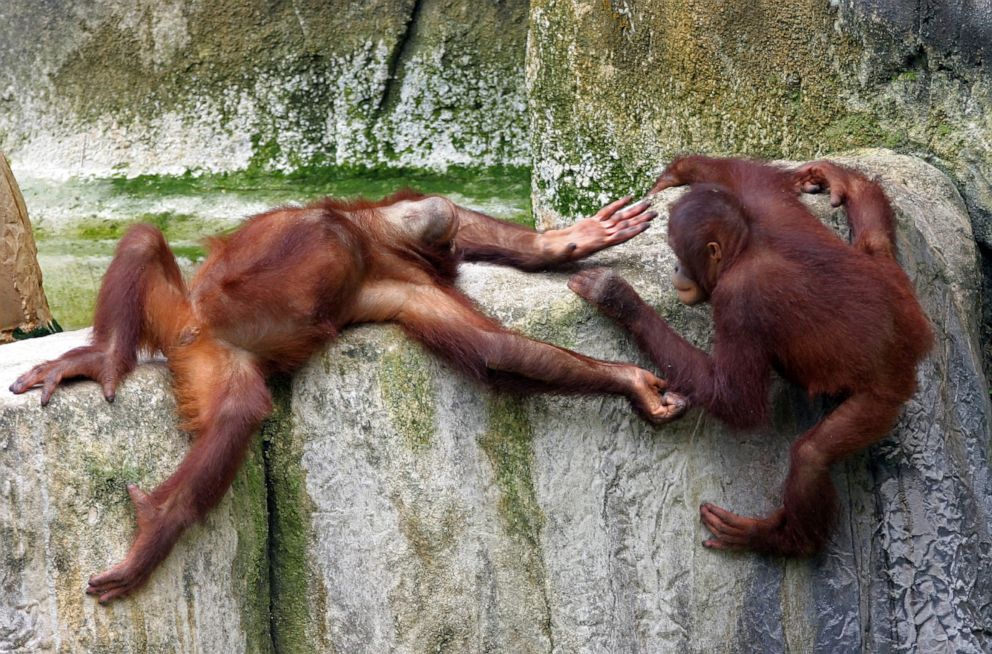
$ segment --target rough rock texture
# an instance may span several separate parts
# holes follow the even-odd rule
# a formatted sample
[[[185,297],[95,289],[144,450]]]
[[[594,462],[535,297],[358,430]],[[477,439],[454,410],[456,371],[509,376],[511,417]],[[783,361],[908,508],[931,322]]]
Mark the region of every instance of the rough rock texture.
[[[793,388],[776,390],[774,426],[757,434],[733,434],[695,412],[668,428],[652,428],[636,418],[623,399],[539,397],[525,399],[492,394],[463,380],[390,328],[375,326],[352,330],[296,377],[268,449],[273,493],[274,639],[280,651],[516,652],[819,651],[989,651],[992,622],[992,482],[988,471],[992,416],[977,343],[979,271],[967,212],[957,190],[941,172],[916,159],[873,150],[847,162],[879,175],[898,209],[900,256],[936,326],[938,348],[919,370],[920,388],[891,437],[835,470],[842,503],[840,526],[824,553],[807,562],[715,553],[702,548],[697,505],[708,499],[743,512],[764,513],[777,505],[789,441],[821,411]],[[530,275],[485,266],[465,266],[461,285],[490,313],[533,336],[606,358],[638,358],[628,338],[566,291],[564,274]],[[680,331],[705,344],[710,329],[706,310],[679,307],[666,283],[672,261],[662,216],[643,237],[594,261],[621,269]],[[810,201],[836,225],[844,221],[820,197]],[[663,194],[663,205],[680,191]]]
[[[273,382],[277,410],[263,428],[265,480],[257,451],[223,504],[185,538],[146,590],[105,610],[82,594],[85,577],[123,555],[133,524],[123,485],[132,478],[150,487],[170,471],[188,446],[176,427],[162,364],[143,365],[108,406],[92,382],[64,390],[42,411],[36,395],[0,395],[0,650],[114,651],[445,652],[982,652],[992,650],[992,482],[989,467],[992,409],[980,365],[978,334],[978,259],[964,202],[946,176],[918,159],[868,150],[845,162],[880,176],[897,209],[900,257],[937,329],[937,348],[919,370],[920,389],[890,437],[834,470],[842,506],[840,524],[823,554],[804,562],[704,550],[697,506],[706,499],[746,513],[763,513],[777,506],[789,442],[824,409],[781,383],[774,393],[774,425],[753,434],[732,434],[696,411],[670,427],[650,428],[619,398],[516,397],[493,393],[470,384],[388,325],[353,328],[293,379]],[[629,338],[565,289],[565,273],[532,275],[481,265],[465,265],[460,285],[493,316],[533,336],[604,358],[641,360]],[[673,259],[666,245],[664,213],[643,236],[592,261],[620,269],[678,330],[704,346],[711,332],[708,311],[678,305],[666,281]],[[75,333],[0,347],[0,389],[31,363],[79,343],[85,334]],[[842,231],[842,212],[830,210],[824,197],[809,199],[818,212]],[[672,189],[659,198],[661,209],[681,191]]]
[[[234,489],[206,519],[182,538],[165,565],[152,576],[149,586],[130,599],[105,609],[84,594],[87,578],[124,558],[134,527],[133,512],[124,486],[135,481],[144,488],[154,487],[173,470],[188,448],[188,438],[176,429],[175,404],[167,385],[168,373],[161,362],[142,365],[120,390],[114,404],[105,403],[96,383],[82,383],[59,391],[46,409],[39,406],[37,392],[15,397],[6,390],[13,380],[33,364],[85,343],[88,329],[0,346],[0,516],[0,652],[144,653],[149,652],[269,652],[270,648],[268,612],[267,515],[261,448],[257,447],[235,482]]]
[[[38,329],[48,331],[52,326],[52,317],[42,285],[42,276],[37,257],[37,250],[25,204],[16,181],[4,155],[0,151],[0,342],[12,340],[15,332],[28,333]]]
[[[42,176],[90,173],[182,172],[191,168],[228,170],[254,166],[289,168],[315,164],[421,166],[525,164],[527,149],[523,70],[528,4],[521,0],[375,0],[368,2],[268,2],[263,0],[165,1],[80,0],[72,2],[12,0],[0,4],[0,148],[8,149],[18,168]]]
[[[527,60],[536,211],[546,221],[575,217],[608,196],[645,189],[656,171],[675,153],[688,150],[717,154],[806,159],[852,147],[889,147],[926,157],[952,174],[972,212],[977,239],[992,246],[992,115],[986,110],[992,103],[989,50],[992,39],[992,7],[986,2],[900,2],[896,0],[804,0],[787,3],[771,0],[738,3],[680,0],[637,2],[626,0],[535,0],[531,3],[529,48]]]

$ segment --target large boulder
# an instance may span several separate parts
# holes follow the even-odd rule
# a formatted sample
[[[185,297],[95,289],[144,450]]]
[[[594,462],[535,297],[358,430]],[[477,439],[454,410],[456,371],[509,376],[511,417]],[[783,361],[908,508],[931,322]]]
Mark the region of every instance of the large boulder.
[[[202,524],[188,531],[145,589],[125,601],[102,607],[84,593],[88,577],[124,558],[134,530],[134,514],[125,488],[130,481],[150,489],[170,474],[189,447],[189,438],[178,430],[174,400],[168,389],[168,373],[162,361],[143,364],[122,386],[113,405],[104,401],[96,383],[84,382],[60,389],[46,408],[40,407],[37,392],[14,397],[7,389],[16,377],[34,364],[87,342],[88,329],[0,346],[0,513],[0,651],[7,652],[265,652],[270,651],[268,608],[267,517],[265,483],[259,440],[230,492]]]
[[[188,446],[175,427],[174,406],[161,362],[142,366],[108,406],[92,381],[62,389],[46,410],[37,406],[37,393],[0,396],[0,584],[0,645],[21,652],[51,647],[63,651],[316,651],[431,652],[989,651],[992,598],[992,482],[989,467],[992,414],[977,341],[979,271],[967,212],[958,191],[941,172],[919,160],[876,150],[843,160],[880,178],[897,210],[899,256],[935,326],[937,347],[919,369],[920,387],[890,437],[835,468],[841,504],[839,525],[821,555],[801,561],[704,550],[697,506],[708,499],[745,513],[764,513],[777,506],[790,441],[825,410],[782,382],[775,385],[773,424],[755,433],[734,434],[696,410],[665,428],[646,425],[620,397],[521,397],[490,392],[463,379],[390,326],[352,328],[290,381],[273,383],[277,409],[266,425],[264,478],[257,451],[220,507],[186,536],[146,589],[106,610],[82,594],[86,576],[123,556],[133,524],[123,485],[130,480],[152,486],[172,469]],[[459,284],[485,311],[527,334],[603,358],[645,362],[626,335],[565,289],[566,273],[531,275],[484,265],[465,265]],[[711,324],[707,309],[679,306],[666,280],[674,260],[665,242],[665,205],[681,191],[673,188],[658,199],[662,214],[644,235],[591,261],[617,269],[684,335],[706,347]],[[26,367],[82,341],[74,334],[0,347],[0,388]],[[843,233],[842,212],[830,210],[825,198],[808,198],[817,213]]]
[[[708,499],[746,513],[764,513],[777,506],[790,441],[821,413],[803,394],[780,383],[774,398],[774,423],[755,434],[735,434],[695,411],[673,425],[652,429],[617,398],[516,397],[491,393],[460,378],[393,329],[374,325],[351,331],[295,377],[272,449],[274,639],[286,651],[462,651],[566,652],[763,651],[988,651],[992,600],[989,453],[992,412],[977,352],[979,270],[967,212],[957,190],[941,172],[918,160],[885,152],[867,152],[845,161],[880,177],[897,209],[900,256],[937,331],[937,347],[919,370],[920,387],[891,437],[836,468],[842,509],[838,528],[823,553],[805,562],[704,550],[697,506]],[[607,359],[643,360],[626,336],[565,289],[566,274],[531,275],[483,265],[464,266],[460,285],[489,313],[528,334]],[[590,262],[621,270],[669,321],[696,343],[706,345],[710,323],[706,310],[679,306],[666,283],[672,260],[662,215],[645,235]],[[821,198],[809,200],[819,214],[839,227],[842,218]],[[661,208],[681,191],[671,190],[659,198]]]

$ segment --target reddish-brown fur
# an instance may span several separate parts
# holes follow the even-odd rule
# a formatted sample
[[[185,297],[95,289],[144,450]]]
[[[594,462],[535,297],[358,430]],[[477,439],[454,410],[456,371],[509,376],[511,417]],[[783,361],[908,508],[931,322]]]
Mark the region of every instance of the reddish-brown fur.
[[[569,285],[629,329],[672,387],[731,426],[751,429],[767,420],[771,370],[810,392],[843,398],[838,407],[793,444],[782,509],[763,519],[744,518],[707,503],[701,507],[701,517],[714,536],[704,544],[721,549],[747,549],[789,555],[805,555],[817,551],[827,539],[836,504],[828,466],[886,436],[916,387],[915,368],[932,345],[931,325],[916,300],[911,283],[894,258],[894,228],[891,208],[880,186],[855,171],[821,161],[791,171],[749,161],[691,156],[675,160],[659,178],[655,190],[687,184],[694,186],[672,206],[668,239],[687,276],[699,286],[712,304],[715,331],[712,355],[696,348],[675,333],[624,281],[601,270],[578,274]],[[829,188],[834,206],[844,203],[853,236],[850,246],[817,220],[799,199],[799,191],[816,192]],[[722,260],[713,265],[705,252],[708,242],[722,246]]]
[[[40,384],[45,405],[62,379],[83,376],[99,381],[108,400],[113,399],[118,383],[134,368],[138,350],[160,350],[167,356],[184,427],[196,435],[192,447],[176,471],[150,494],[129,485],[139,529],[126,560],[89,580],[88,592],[106,602],[126,594],[144,583],[187,526],[199,519],[221,499],[241,464],[251,437],[272,407],[264,379],[273,372],[294,370],[349,323],[396,321],[410,334],[472,376],[493,383],[558,392],[618,393],[627,396],[649,419],[660,421],[676,416],[681,405],[674,395],[662,397],[663,381],[634,366],[600,361],[512,333],[481,313],[453,286],[459,260],[486,260],[536,269],[569,261],[627,240],[644,230],[653,216],[644,204],[622,209],[625,199],[568,229],[538,234],[459,207],[442,198],[402,192],[378,202],[324,200],[308,207],[277,209],[252,218],[230,236],[212,239],[210,256],[187,287],[160,231],[148,225],[135,226],[125,235],[103,281],[96,309],[92,345],[73,350],[22,375],[10,389],[17,394]]]

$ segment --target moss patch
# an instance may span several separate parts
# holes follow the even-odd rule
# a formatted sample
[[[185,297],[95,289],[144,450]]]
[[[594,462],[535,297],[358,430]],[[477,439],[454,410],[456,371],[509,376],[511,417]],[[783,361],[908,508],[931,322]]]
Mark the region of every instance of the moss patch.
[[[247,638],[247,652],[264,654],[272,651],[272,642],[270,634],[270,581],[268,552],[269,536],[269,520],[267,502],[268,491],[263,456],[262,439],[260,434],[254,439],[248,456],[232,485],[232,518],[237,534],[238,542],[232,567],[235,586],[234,595],[240,602],[241,626]]]
[[[148,471],[122,461],[116,464],[104,463],[94,456],[84,456],[85,476],[89,484],[89,495],[102,506],[130,506],[130,498],[126,489],[128,484],[136,482],[141,479],[146,479],[150,476]]]
[[[498,511],[505,530],[514,542],[513,555],[525,572],[524,582],[531,587],[534,599],[540,598],[534,610],[543,614],[541,624],[549,641],[553,643],[550,602],[547,592],[547,572],[541,550],[540,537],[546,519],[538,503],[534,483],[533,431],[528,414],[527,405],[523,399],[502,394],[489,395],[487,403],[488,426],[478,442],[492,464],[495,481],[499,490]]]
[[[18,327],[11,333],[11,337],[15,340],[23,340],[41,337],[52,334],[62,332],[63,328],[59,322],[54,319],[49,323],[30,330],[26,331]]]
[[[507,213],[499,217],[531,227],[534,223],[530,210],[530,168],[500,166],[482,169],[458,166],[451,166],[443,173],[413,168],[380,168],[328,166],[302,166],[290,172],[268,171],[257,168],[221,173],[203,173],[191,172],[181,175],[148,175],[111,178],[110,182],[115,193],[138,198],[156,198],[205,195],[222,193],[275,202],[301,201],[326,196],[344,198],[359,197],[380,198],[403,188],[414,188],[424,193],[452,196],[458,201],[483,204],[494,200],[506,203]],[[162,230],[168,234],[180,217],[173,217]]]
[[[312,531],[311,516],[315,507],[306,490],[306,480],[302,462],[302,443],[294,434],[291,412],[291,382],[287,377],[270,382],[274,403],[274,411],[261,428],[268,482],[269,548],[271,601],[270,608],[272,641],[277,652],[311,652],[312,641],[307,632],[308,626],[314,622],[312,616],[309,562],[308,556]]]
[[[464,529],[465,517],[453,508],[442,513],[439,520],[421,517],[417,512],[417,507],[411,507],[398,500],[396,505],[400,531],[430,576],[438,576],[443,574],[443,569],[450,561],[450,556],[454,549],[458,534]]]
[[[184,259],[189,262],[195,264],[203,261],[206,256],[206,249],[201,245],[193,245],[179,244],[181,245],[170,244],[170,249],[177,259]]]
[[[44,274],[44,288],[52,313],[61,325],[70,330],[84,327],[92,323],[94,307],[101,278],[110,259],[50,259],[43,256],[38,258]]]
[[[523,321],[514,325],[514,327],[531,338],[575,350],[577,342],[576,338],[578,325],[591,319],[597,313],[589,305],[577,298],[569,297],[541,307],[535,307],[536,311],[531,311]]]
[[[892,149],[898,149],[908,144],[909,140],[908,134],[904,131],[884,126],[878,117],[870,114],[856,113],[843,116],[834,121],[824,132],[827,139],[839,150],[861,147],[884,147]]]
[[[499,509],[508,533],[534,547],[539,544],[540,531],[544,523],[544,516],[537,502],[533,481],[533,469],[532,432],[525,405],[520,399],[498,393],[488,400],[488,426],[479,443],[491,462],[500,493]]]
[[[388,410],[394,427],[410,447],[420,448],[429,446],[436,427],[436,411],[432,372],[433,364],[422,348],[405,340],[396,342],[383,356],[378,377],[379,388]]]
[[[115,219],[93,219],[78,221],[60,235],[64,238],[72,238],[85,241],[104,240],[118,240],[132,225],[144,223],[153,225],[161,230],[167,239],[188,239],[203,236],[207,225],[193,215],[165,211],[140,214],[123,220]]]

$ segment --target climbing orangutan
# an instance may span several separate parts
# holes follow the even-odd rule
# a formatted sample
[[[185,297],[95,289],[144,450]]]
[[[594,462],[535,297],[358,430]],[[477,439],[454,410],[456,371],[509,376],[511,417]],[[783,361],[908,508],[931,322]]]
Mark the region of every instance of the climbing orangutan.
[[[734,428],[756,428],[768,419],[771,370],[812,394],[839,398],[840,404],[792,445],[782,507],[764,518],[742,517],[708,502],[700,506],[701,519],[712,535],[703,545],[718,549],[741,549],[792,556],[810,555],[820,549],[829,535],[837,498],[829,473],[829,466],[887,436],[916,387],[916,367],[932,345],[931,327],[914,294],[913,285],[895,260],[893,212],[880,186],[854,170],[824,160],[788,170],[751,161],[688,156],[673,161],[658,179],[652,191],[689,184],[692,188],[671,206],[667,239],[678,260],[671,281],[680,300],[687,304],[711,302],[715,330],[712,355],[696,348],[674,332],[621,277],[602,269],[583,271],[570,278],[569,287],[628,329],[674,391]],[[844,243],[800,202],[799,192],[829,192],[833,206],[845,206],[853,243]]]

